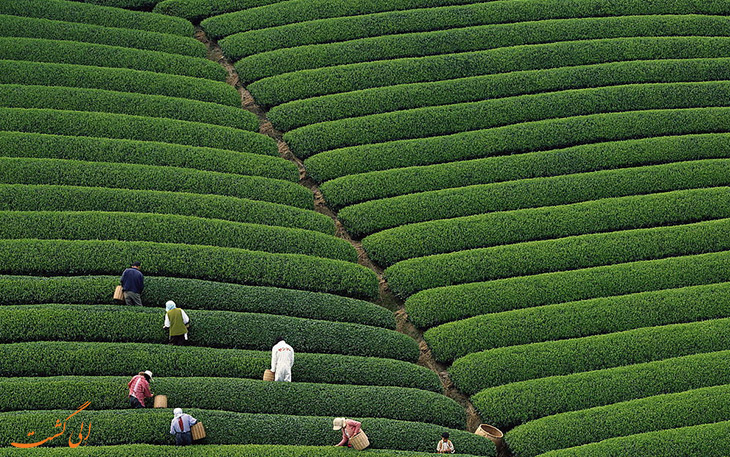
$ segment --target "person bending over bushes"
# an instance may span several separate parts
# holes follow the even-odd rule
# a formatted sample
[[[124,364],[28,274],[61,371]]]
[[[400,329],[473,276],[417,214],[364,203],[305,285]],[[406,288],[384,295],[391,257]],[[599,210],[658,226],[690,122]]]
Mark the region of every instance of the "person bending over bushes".
[[[190,320],[187,314],[181,309],[176,307],[175,301],[170,300],[166,302],[166,314],[163,329],[169,329],[169,343],[175,345],[183,345],[187,343],[188,337],[188,331]]]
[[[276,343],[272,349],[271,371],[275,373],[275,381],[280,381],[291,382],[291,368],[294,362],[294,352],[292,347],[286,343],[282,337],[276,338]]]
[[[175,417],[171,420],[170,434],[175,435],[176,445],[183,446],[192,444],[192,439],[191,426],[197,423],[196,419],[189,415],[184,413],[181,408],[175,408],[173,412]]]
[[[129,391],[129,397],[130,405],[134,408],[145,408],[145,399],[153,397],[153,394],[151,393],[149,383],[152,378],[152,371],[146,370],[133,377],[128,383]]]
[[[346,446],[351,447],[349,440],[356,435],[361,431],[361,424],[360,422],[344,418],[335,418],[333,421],[333,430],[342,430],[342,440],[334,446]]]
[[[125,269],[122,274],[120,282],[124,293],[125,304],[131,306],[142,306],[141,296],[144,286],[144,276],[140,270],[141,263],[137,261],[132,263],[130,267]]]

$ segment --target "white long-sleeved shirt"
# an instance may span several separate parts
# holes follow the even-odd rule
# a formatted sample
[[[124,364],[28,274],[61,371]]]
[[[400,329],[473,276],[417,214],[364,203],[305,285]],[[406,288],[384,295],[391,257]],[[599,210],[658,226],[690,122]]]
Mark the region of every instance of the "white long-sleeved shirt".
[[[453,444],[449,439],[445,443],[442,439],[438,443],[437,448],[437,452],[440,453],[455,453],[455,450]]]
[[[191,426],[197,423],[197,420],[191,416],[185,413],[180,416],[172,419],[171,423],[170,434],[180,433],[185,432],[189,432]],[[183,426],[181,430],[179,419],[182,419]]]
[[[188,324],[190,320],[188,316],[185,312],[185,311],[181,309],[181,315],[183,319],[183,324]],[[163,328],[169,328],[171,324],[168,316],[166,312]],[[188,334],[186,332],[184,335],[185,340],[189,339],[188,338]]]
[[[290,370],[294,362],[294,349],[284,341],[281,341],[272,348],[271,371],[278,372],[278,368],[282,368],[288,370]]]

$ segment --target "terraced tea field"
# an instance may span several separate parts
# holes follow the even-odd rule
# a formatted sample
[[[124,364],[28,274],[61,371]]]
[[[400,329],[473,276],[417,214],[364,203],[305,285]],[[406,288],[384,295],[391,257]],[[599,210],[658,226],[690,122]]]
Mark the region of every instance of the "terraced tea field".
[[[339,456],[357,451],[332,447],[341,434],[330,429],[334,416],[361,420],[375,456],[416,456],[433,453],[442,432],[448,431],[458,453],[497,457],[728,456],[730,442],[730,0],[85,0],[4,0],[0,2],[0,377],[0,455],[16,455],[10,444],[54,435],[53,420],[91,402],[69,425],[94,423],[82,450],[66,449],[65,435],[29,452],[35,455],[144,456]],[[205,423],[207,437],[193,447],[175,448],[167,431],[172,409],[129,410],[125,388],[130,376],[147,369],[154,371],[152,390]],[[283,336],[297,351],[292,383],[261,381],[275,337]],[[111,300],[122,270],[136,259],[147,277],[142,307],[127,307]],[[189,346],[168,346],[162,307],[172,298],[192,320]],[[482,422],[504,430],[505,447],[472,432]]]

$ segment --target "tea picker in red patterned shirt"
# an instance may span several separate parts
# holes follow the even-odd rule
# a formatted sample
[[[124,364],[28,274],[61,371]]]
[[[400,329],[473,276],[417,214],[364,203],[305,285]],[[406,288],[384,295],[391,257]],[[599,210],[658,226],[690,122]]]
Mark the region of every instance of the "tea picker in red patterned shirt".
[[[286,343],[282,337],[276,338],[276,343],[272,349],[271,369],[275,374],[275,381],[280,381],[291,382],[291,368],[294,362],[294,351],[292,347]]]
[[[152,378],[152,372],[148,370],[147,371],[141,372],[130,380],[128,384],[129,390],[129,399],[130,403],[133,408],[145,408],[145,399],[153,397],[149,384]]]

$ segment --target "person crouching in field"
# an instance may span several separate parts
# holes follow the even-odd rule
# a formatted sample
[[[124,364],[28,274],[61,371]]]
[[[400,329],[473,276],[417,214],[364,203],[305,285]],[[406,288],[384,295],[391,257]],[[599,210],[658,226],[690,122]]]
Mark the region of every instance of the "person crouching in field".
[[[182,345],[186,344],[188,337],[188,325],[190,320],[186,313],[181,309],[176,307],[175,301],[170,300],[166,302],[166,314],[163,329],[169,329],[169,342],[174,345]]]
[[[147,371],[141,372],[130,380],[128,384],[130,405],[134,408],[145,408],[145,399],[153,397],[149,384],[152,378],[152,372],[148,370]]]
[[[175,435],[176,445],[183,446],[192,444],[192,439],[191,426],[197,423],[196,419],[189,415],[184,413],[181,408],[175,408],[173,412],[174,416],[171,422],[170,433],[171,434]]]
[[[291,382],[291,368],[294,362],[294,352],[292,347],[286,343],[282,337],[276,338],[276,343],[272,348],[271,371],[275,373],[275,381],[280,381]]]
[[[444,432],[442,435],[442,440],[439,441],[437,445],[437,454],[444,454],[455,453],[455,449],[453,443],[449,440],[449,436],[450,436],[448,432]]]
[[[334,446],[346,446],[350,447],[349,440],[360,432],[361,428],[361,422],[356,421],[344,418],[334,418],[333,421],[333,430],[342,430],[342,440]]]

